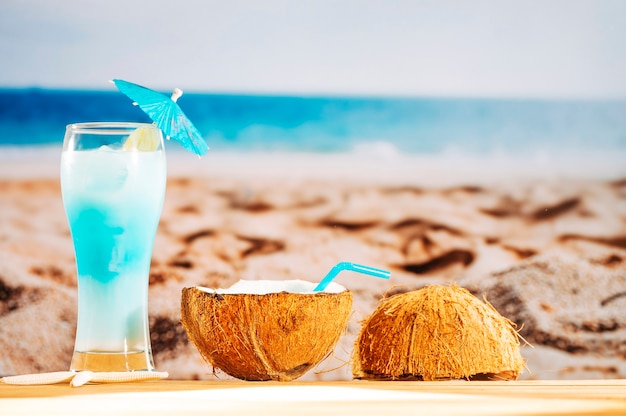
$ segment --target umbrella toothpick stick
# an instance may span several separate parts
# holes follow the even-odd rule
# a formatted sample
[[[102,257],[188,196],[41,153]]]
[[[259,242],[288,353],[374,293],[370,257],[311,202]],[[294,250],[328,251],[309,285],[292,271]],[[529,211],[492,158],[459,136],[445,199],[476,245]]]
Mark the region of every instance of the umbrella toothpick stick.
[[[183,91],[180,89],[179,88],[175,88],[172,93],[171,98],[172,101],[177,102],[178,98],[179,98],[183,95]]]

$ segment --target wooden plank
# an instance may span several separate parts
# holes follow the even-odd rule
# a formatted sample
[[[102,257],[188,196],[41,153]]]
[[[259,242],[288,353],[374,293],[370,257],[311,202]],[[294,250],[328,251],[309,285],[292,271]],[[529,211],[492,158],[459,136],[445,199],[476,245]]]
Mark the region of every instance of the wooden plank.
[[[255,383],[231,381],[218,382],[184,381],[163,381],[121,384],[89,385],[74,389],[67,385],[31,386],[18,386],[0,385],[0,413],[4,415],[37,414],[118,414],[149,415],[175,414],[280,415],[356,414],[361,415],[415,414],[462,415],[508,415],[591,414],[626,415],[626,380],[574,381],[465,382],[459,381],[432,382],[364,381],[315,383],[305,382],[278,383],[274,382]]]

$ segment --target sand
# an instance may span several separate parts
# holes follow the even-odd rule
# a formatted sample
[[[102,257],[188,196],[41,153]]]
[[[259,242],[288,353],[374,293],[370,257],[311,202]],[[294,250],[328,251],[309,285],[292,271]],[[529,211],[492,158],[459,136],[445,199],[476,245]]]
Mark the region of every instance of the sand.
[[[152,343],[157,369],[176,379],[228,379],[205,363],[189,341],[180,323],[180,296],[183,286],[226,287],[240,279],[299,279],[318,282],[333,265],[344,260],[392,271],[388,281],[345,271],[336,280],[353,292],[355,301],[351,322],[332,356],[304,376],[303,380],[342,380],[351,378],[349,361],[353,343],[360,326],[382,297],[430,285],[456,283],[487,299],[521,328],[521,334],[534,346],[521,349],[528,362],[522,379],[626,378],[626,317],[626,199],[626,170],[617,163],[591,159],[574,165],[538,158],[522,161],[490,158],[467,160],[460,156],[441,159],[388,154],[370,155],[309,155],[213,153],[201,160],[187,154],[168,155],[168,181],[166,198],[154,248],[150,280],[150,314]],[[9,149],[0,155],[0,350],[0,376],[43,371],[67,370],[72,354],[76,317],[76,279],[72,244],[63,209],[58,174],[58,155],[49,149],[25,155]]]

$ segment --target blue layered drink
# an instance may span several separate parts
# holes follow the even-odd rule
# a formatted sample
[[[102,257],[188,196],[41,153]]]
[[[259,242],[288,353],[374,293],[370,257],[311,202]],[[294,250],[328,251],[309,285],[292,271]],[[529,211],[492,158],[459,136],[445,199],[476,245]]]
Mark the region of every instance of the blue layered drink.
[[[153,244],[164,200],[166,177],[166,160],[160,131],[151,125],[126,123],[68,125],[61,162],[61,179],[63,200],[75,250],[78,281],[78,321],[74,354],[70,368],[74,370],[119,371],[154,370],[148,327],[148,283]]]

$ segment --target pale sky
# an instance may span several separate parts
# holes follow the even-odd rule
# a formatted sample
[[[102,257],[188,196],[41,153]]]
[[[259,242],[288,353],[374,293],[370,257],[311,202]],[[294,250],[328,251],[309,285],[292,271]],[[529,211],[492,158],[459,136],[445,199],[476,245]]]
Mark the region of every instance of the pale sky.
[[[408,95],[540,97],[626,98],[626,0],[247,0],[0,0],[0,87],[37,87],[113,89],[107,82],[110,78],[122,78],[156,89],[171,90],[174,86],[188,91],[250,93]]]

